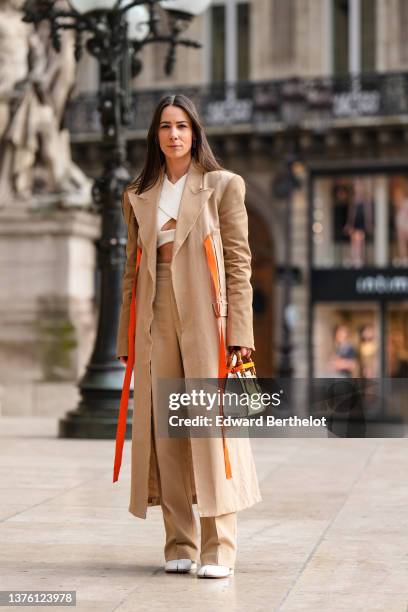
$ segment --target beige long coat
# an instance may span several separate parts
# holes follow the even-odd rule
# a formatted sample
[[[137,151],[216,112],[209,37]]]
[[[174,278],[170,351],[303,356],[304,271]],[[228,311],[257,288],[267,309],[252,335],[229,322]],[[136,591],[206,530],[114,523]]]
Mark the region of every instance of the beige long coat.
[[[254,348],[252,321],[251,255],[248,244],[248,220],[244,202],[245,184],[240,176],[224,170],[205,172],[193,161],[190,165],[181,200],[176,229],[171,268],[173,286],[181,324],[181,344],[186,378],[217,378],[219,335],[210,275],[203,244],[206,237],[211,234],[217,258],[221,294],[220,307],[227,345],[238,345]],[[157,482],[154,447],[151,443],[151,386],[150,363],[152,347],[150,328],[153,316],[156,276],[157,205],[164,174],[163,170],[155,185],[139,196],[127,189],[122,201],[124,215],[128,228],[127,259],[123,282],[123,294],[117,342],[117,357],[127,355],[127,332],[137,246],[143,247],[137,281],[134,383],[134,404],[132,430],[131,491],[129,511],[137,517],[146,518],[147,506],[160,504]],[[192,465],[185,468],[193,471],[195,487],[194,499],[200,516],[214,516],[241,510],[261,500],[249,438],[227,438],[227,442],[233,478],[226,479],[222,438],[191,438]]]

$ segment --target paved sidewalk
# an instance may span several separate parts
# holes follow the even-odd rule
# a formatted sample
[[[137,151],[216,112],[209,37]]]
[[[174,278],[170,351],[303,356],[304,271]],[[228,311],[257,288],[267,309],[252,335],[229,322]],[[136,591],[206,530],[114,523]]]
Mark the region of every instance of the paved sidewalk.
[[[201,580],[189,575],[165,575],[162,552],[164,536],[160,508],[150,508],[146,522],[128,514],[129,474],[129,442],[126,447],[120,480],[114,486],[111,481],[114,441],[62,440],[56,439],[57,423],[51,419],[17,419],[2,417],[0,423],[0,590],[77,590],[77,610],[131,612],[165,610],[223,611],[336,612],[375,611],[406,612],[408,608],[408,458],[406,439],[264,439],[252,441],[264,501],[238,515],[238,560],[234,577],[220,580]]]

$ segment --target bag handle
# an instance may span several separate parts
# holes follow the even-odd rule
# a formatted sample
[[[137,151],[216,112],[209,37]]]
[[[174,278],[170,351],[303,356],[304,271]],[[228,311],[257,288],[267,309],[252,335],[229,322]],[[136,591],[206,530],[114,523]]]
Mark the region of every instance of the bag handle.
[[[227,369],[228,373],[232,373],[243,372],[249,370],[256,378],[255,362],[246,356],[243,357],[240,349],[232,349],[229,356],[227,365]],[[235,365],[231,367],[233,356],[235,355],[237,359]]]

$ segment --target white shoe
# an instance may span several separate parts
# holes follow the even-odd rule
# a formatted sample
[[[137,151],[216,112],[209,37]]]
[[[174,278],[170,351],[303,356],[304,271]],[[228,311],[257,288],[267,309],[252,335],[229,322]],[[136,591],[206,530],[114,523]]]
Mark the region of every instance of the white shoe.
[[[217,565],[207,564],[201,566],[199,572],[198,570],[197,576],[201,578],[223,578],[228,577],[234,574],[234,569],[221,565]]]
[[[197,563],[189,559],[177,559],[175,560],[170,560],[165,563],[165,571],[173,573],[187,573],[191,571],[195,571],[197,568]]]

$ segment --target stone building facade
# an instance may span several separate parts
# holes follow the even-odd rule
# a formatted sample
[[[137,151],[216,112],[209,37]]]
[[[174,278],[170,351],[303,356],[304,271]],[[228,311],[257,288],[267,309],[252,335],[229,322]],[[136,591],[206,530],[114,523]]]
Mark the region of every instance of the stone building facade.
[[[253,268],[256,357],[259,373],[264,376],[277,374],[281,362],[282,326],[285,313],[292,329],[292,360],[295,376],[326,376],[333,372],[334,334],[336,326],[345,325],[359,375],[364,371],[364,350],[370,352],[371,375],[395,375],[408,353],[408,265],[404,252],[404,226],[407,203],[408,85],[407,1],[401,0],[215,0],[205,14],[194,20],[187,33],[204,44],[201,50],[179,49],[174,74],[168,78],[163,71],[165,47],[150,45],[142,51],[143,72],[132,82],[134,111],[128,134],[129,161],[136,173],[144,153],[144,140],[153,105],[161,94],[181,90],[194,97],[204,117],[211,144],[223,165],[243,176],[246,180]],[[95,63],[85,56],[80,65],[75,96],[68,115],[77,163],[94,176],[99,168],[98,131],[95,91],[97,84]],[[290,199],[278,197],[277,179],[282,173],[291,146],[296,146],[296,164],[292,167],[300,183]],[[289,132],[284,106],[285,88],[295,76],[304,100],[302,112]],[[291,221],[290,246],[291,306],[283,312],[285,267],[287,260],[287,214]],[[359,201],[359,180],[365,190]]]

